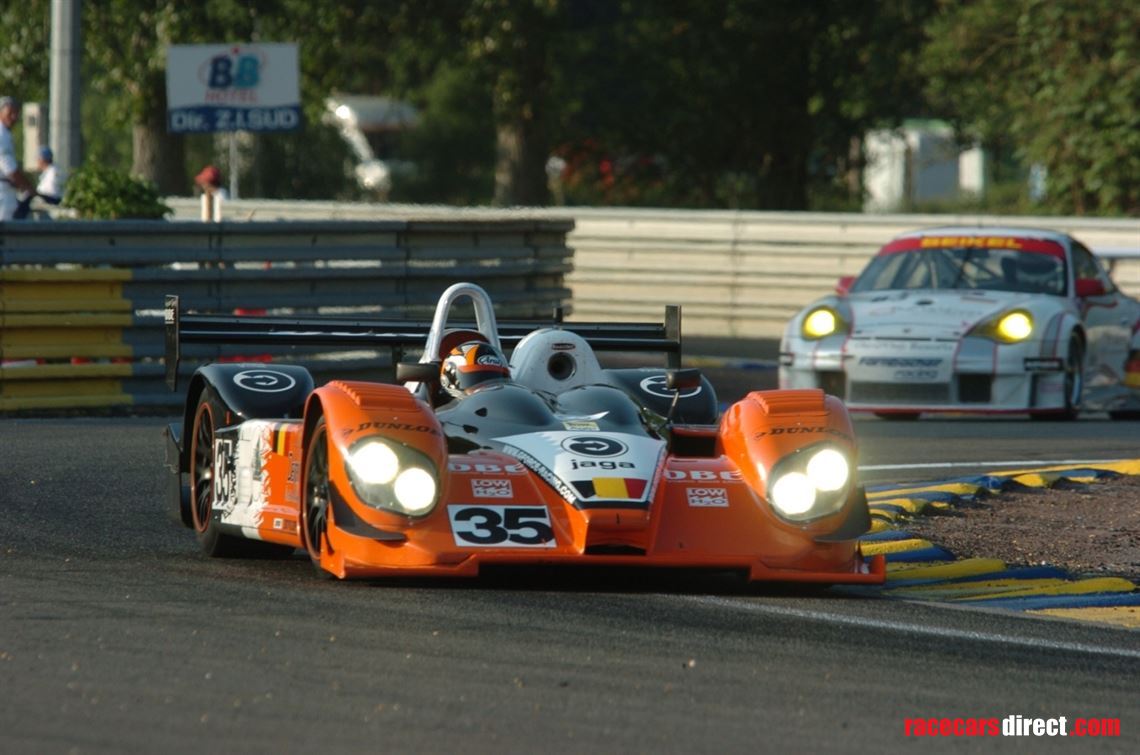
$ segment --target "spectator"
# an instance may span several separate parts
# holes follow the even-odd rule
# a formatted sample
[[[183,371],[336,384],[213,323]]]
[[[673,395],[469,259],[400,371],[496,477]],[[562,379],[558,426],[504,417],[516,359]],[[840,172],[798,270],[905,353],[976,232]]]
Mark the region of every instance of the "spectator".
[[[202,209],[201,220],[206,221],[220,221],[222,216],[221,207],[223,200],[228,199],[228,193],[222,185],[222,178],[220,170],[215,165],[206,165],[195,178],[195,184],[202,192]]]
[[[22,198],[14,215],[14,219],[25,219],[30,212],[32,202],[37,196],[48,204],[55,205],[60,204],[63,194],[63,177],[61,172],[54,163],[53,153],[50,147],[45,146],[40,149],[38,164],[40,175],[35,191]]]
[[[65,177],[54,163],[54,156],[50,147],[45,146],[40,149],[39,164],[40,175],[36,188],[36,195],[49,204],[57,205],[62,201]]]
[[[33,190],[31,182],[23,172],[16,157],[11,130],[21,115],[21,103],[17,98],[3,95],[0,99],[0,221],[12,220],[19,205],[19,192],[29,192]]]

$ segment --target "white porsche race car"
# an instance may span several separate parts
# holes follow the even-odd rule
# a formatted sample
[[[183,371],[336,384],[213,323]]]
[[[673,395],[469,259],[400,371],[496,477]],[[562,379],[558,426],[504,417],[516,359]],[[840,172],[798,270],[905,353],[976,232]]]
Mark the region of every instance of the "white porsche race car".
[[[1065,234],[1046,230],[1017,228],[947,227],[910,232],[888,242],[857,277],[840,279],[836,294],[821,298],[798,313],[788,324],[781,342],[779,388],[818,388],[844,399],[851,411],[870,411],[886,418],[911,419],[924,412],[1028,413],[1035,417],[1073,419],[1081,409],[1109,412],[1113,418],[1140,418],[1140,302],[1120,292],[1099,260],[1082,243]]]

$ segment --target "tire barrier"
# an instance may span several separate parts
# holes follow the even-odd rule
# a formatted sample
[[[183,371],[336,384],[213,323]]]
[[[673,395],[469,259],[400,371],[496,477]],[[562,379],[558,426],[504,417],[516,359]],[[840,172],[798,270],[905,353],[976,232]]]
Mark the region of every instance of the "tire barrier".
[[[1078,577],[1058,567],[1046,565],[1011,567],[997,558],[959,558],[943,547],[905,531],[906,518],[934,513],[944,513],[980,497],[1024,487],[1044,488],[1066,483],[1089,483],[1115,476],[1140,474],[1140,460],[1083,466],[1063,466],[954,479],[929,484],[868,486],[867,495],[873,523],[872,532],[861,539],[861,552],[866,556],[884,554],[888,563],[887,583],[880,592],[886,597],[945,602],[964,605],[1022,611],[1140,627],[1140,590],[1134,582],[1117,577]]]
[[[176,407],[181,399],[167,390],[163,378],[163,296],[178,293],[185,309],[219,313],[302,315],[327,314],[342,317],[428,318],[441,291],[458,280],[475,280],[493,295],[499,317],[549,320],[556,307],[570,312],[570,291],[564,280],[572,265],[572,253],[565,243],[572,221],[535,219],[456,219],[355,222],[78,222],[0,223],[0,412],[135,406]],[[304,361],[318,377],[383,377],[392,368],[387,352],[325,353],[291,347],[260,349],[203,345],[187,349],[181,370],[188,375],[201,360]]]

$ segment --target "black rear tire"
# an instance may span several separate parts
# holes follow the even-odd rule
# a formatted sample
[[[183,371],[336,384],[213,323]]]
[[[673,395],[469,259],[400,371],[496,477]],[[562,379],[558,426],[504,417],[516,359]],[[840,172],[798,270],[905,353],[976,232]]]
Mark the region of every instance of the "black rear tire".
[[[295,549],[289,546],[244,538],[222,532],[213,510],[215,475],[215,445],[216,423],[214,414],[217,403],[213,389],[208,387],[201,394],[195,413],[190,444],[190,505],[191,523],[203,552],[209,557],[222,558],[282,558],[290,556]]]

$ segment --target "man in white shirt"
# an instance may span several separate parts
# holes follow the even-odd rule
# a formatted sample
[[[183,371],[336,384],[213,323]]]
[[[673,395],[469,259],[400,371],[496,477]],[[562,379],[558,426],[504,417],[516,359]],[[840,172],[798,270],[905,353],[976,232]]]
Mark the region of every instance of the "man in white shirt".
[[[3,95],[0,99],[0,221],[11,220],[19,204],[19,192],[32,192],[33,186],[21,169],[17,159],[11,132],[12,127],[18,122],[21,111],[21,103],[17,98]]]

